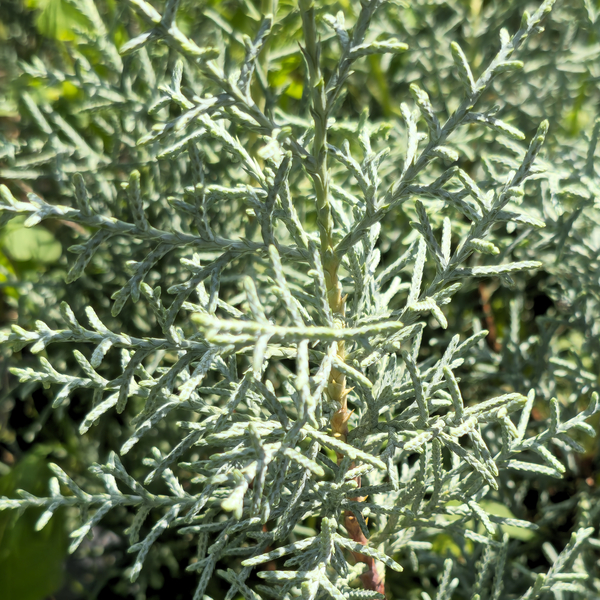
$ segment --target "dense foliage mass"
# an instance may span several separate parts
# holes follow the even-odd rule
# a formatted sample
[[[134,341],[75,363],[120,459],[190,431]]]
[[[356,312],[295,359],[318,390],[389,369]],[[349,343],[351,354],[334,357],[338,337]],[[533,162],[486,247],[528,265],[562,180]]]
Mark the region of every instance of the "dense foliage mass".
[[[5,419],[0,440],[14,454],[32,448],[1,480],[0,575],[16,554],[18,531],[7,515],[34,515],[28,526],[42,532],[70,527],[70,553],[96,547],[113,556],[88,593],[152,599],[176,580],[194,583],[169,598],[280,599],[458,598],[477,599],[596,598],[600,593],[600,514],[595,472],[600,309],[600,218],[596,198],[600,184],[595,158],[600,122],[595,122],[599,13],[590,0],[524,6],[522,1],[442,0],[277,3],[223,2],[49,0],[34,26],[49,40],[28,47],[33,22],[18,2],[7,2],[5,107],[0,148],[2,330],[0,334],[8,415],[24,402],[32,407],[21,429]],[[49,485],[16,491],[35,464],[41,476],[51,453]],[[6,598],[24,588],[14,573],[4,578]],[[39,556],[53,549],[60,560],[62,541],[57,537]],[[111,530],[117,551],[98,543]]]

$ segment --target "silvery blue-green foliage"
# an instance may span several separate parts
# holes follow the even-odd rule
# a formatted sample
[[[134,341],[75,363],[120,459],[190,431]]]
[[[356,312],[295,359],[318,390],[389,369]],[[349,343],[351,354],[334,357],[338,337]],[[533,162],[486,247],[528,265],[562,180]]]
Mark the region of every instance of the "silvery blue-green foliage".
[[[548,117],[552,134],[546,142],[545,172],[529,180],[526,189],[530,214],[545,222],[545,229],[511,229],[511,251],[519,260],[536,259],[543,261],[545,275],[529,281],[520,280],[509,294],[494,282],[489,284],[499,329],[506,331],[501,352],[491,353],[471,370],[468,397],[474,399],[501,380],[522,390],[533,388],[544,397],[560,396],[563,405],[576,412],[580,398],[597,388],[598,340],[598,226],[600,216],[595,198],[598,174],[594,159],[597,143],[597,93],[593,84],[597,54],[598,10],[588,2],[561,2],[555,6],[550,20],[545,21],[546,33],[530,40],[524,69],[510,78],[494,80],[492,97],[499,111],[512,115],[511,123],[527,131],[532,118]],[[420,19],[404,19],[406,30],[420,42],[413,75],[422,77],[435,105],[447,105],[455,79],[452,57],[443,51],[443,45],[432,43],[429,31],[460,30],[459,38],[470,61],[481,61],[491,49],[478,40],[495,32],[523,6],[520,2],[475,8],[453,4],[454,13],[450,19],[442,7],[427,17],[428,30]],[[595,502],[594,490],[597,452],[589,461],[567,459],[569,478],[563,485],[547,487],[530,481],[513,480],[501,499],[516,515],[533,514],[523,507],[524,500],[535,501],[541,529],[569,524],[598,527],[598,514],[588,510]],[[524,144],[497,135],[495,144],[481,144],[482,134],[473,132],[474,137],[459,146],[473,163],[471,172],[485,190],[506,167],[515,168],[526,150]],[[541,550],[530,545],[527,552],[551,563],[555,554],[549,544],[556,546],[556,529],[549,529],[546,544]],[[550,299],[551,309],[529,326],[540,293],[535,291],[536,283]],[[585,558],[585,570],[598,589],[594,552]],[[424,17],[428,9],[414,6],[414,11]],[[503,12],[505,21],[496,17]],[[468,285],[460,293],[468,292]]]
[[[519,517],[526,493],[576,470],[583,435],[595,433],[588,421],[599,409],[596,378],[587,362],[597,358],[598,230],[592,225],[597,179],[593,158],[599,128],[587,143],[574,142],[567,156],[539,156],[559,109],[553,105],[532,111],[512,82],[516,71],[530,72],[526,53],[540,42],[554,2],[547,0],[487,41],[476,61],[448,33],[460,24],[490,32],[514,16],[513,2],[475,19],[460,2],[439,3],[453,18],[418,1],[409,7],[373,0],[335,12],[306,0],[258,13],[252,38],[238,32],[212,8],[206,7],[185,35],[177,20],[179,2],[170,0],[159,10],[143,0],[131,0],[130,41],[116,45],[117,18],[107,25],[92,0],[69,0],[81,15],[83,45],[69,47],[69,64],[57,66],[37,61],[21,66],[31,80],[76,87],[80,114],[71,120],[28,91],[19,100],[38,131],[0,174],[9,181],[51,177],[61,200],[50,203],[35,193],[19,200],[17,190],[2,186],[1,223],[18,217],[29,227],[51,219],[78,224],[81,234],[65,281],[75,287],[94,274],[112,294],[112,302],[83,307],[77,298],[60,305],[60,315],[1,334],[4,347],[41,355],[37,363],[12,369],[21,381],[52,389],[55,409],[86,401],[90,407],[79,428],[84,436],[98,420],[126,416],[127,435],[121,446],[89,468],[94,478],[75,480],[54,464],[48,497],[2,498],[2,509],[44,508],[38,529],[61,507],[78,507],[83,519],[72,535],[72,551],[109,512],[126,508],[132,565],[127,575],[134,581],[167,528],[194,540],[198,547],[187,568],[199,574],[195,598],[219,593],[215,578],[227,586],[224,598],[379,598],[384,570],[393,593],[396,582],[438,599],[481,598],[595,597],[600,585],[596,563],[598,512],[587,491],[572,497],[568,508],[546,502],[539,521]],[[500,349],[488,347],[489,335],[462,305],[481,279],[501,286],[511,305]],[[345,100],[368,70],[375,64],[402,93],[384,118],[370,117],[366,105],[350,111]],[[525,277],[538,270],[550,276],[544,282],[560,310],[539,320],[539,333],[521,340]],[[542,544],[549,568],[529,564],[526,551],[560,512],[575,506],[579,514],[567,545]],[[303,78],[300,98],[274,77],[292,60]],[[576,352],[564,357],[565,341],[579,344]],[[345,433],[335,420],[342,412],[350,427]],[[419,27],[431,28],[430,38],[412,34]],[[362,538],[347,526],[352,514]],[[130,455],[144,460],[125,468]]]

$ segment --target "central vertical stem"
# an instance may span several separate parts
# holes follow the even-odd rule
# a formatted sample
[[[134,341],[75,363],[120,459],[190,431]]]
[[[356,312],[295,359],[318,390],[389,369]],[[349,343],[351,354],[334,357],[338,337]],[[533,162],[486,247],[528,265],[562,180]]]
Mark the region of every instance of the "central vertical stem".
[[[301,48],[307,63],[314,125],[314,135],[311,152],[314,161],[310,173],[314,187],[316,199],[317,217],[321,246],[321,253],[327,290],[328,301],[337,326],[343,326],[345,303],[338,274],[339,260],[334,251],[333,232],[334,226],[329,197],[329,180],[327,142],[327,129],[328,109],[324,81],[320,67],[320,45],[318,40],[314,4],[313,0],[300,0],[299,5],[303,26],[305,47]],[[347,395],[345,375],[335,368],[331,372],[328,384],[328,395],[338,408],[332,420],[333,434],[345,441],[347,434],[347,422],[349,415],[346,399]],[[337,355],[342,362],[345,358],[344,342],[338,342]]]
[[[316,198],[317,217],[321,246],[321,253],[328,301],[336,327],[344,327],[345,301],[339,276],[340,258],[335,254],[333,236],[334,226],[330,203],[330,198],[327,144],[327,121],[330,108],[327,104],[324,81],[320,67],[320,46],[318,40],[313,0],[298,0],[303,26],[305,47],[301,49],[308,65],[312,112],[314,124],[314,136],[311,151],[313,161],[309,172],[313,182]],[[332,434],[346,443],[348,434],[348,421],[353,411],[348,411],[347,396],[351,390],[346,387],[346,376],[338,369],[334,367],[330,373],[327,389],[328,396],[337,408],[331,420]],[[354,560],[367,564],[367,570],[360,576],[364,587],[381,593],[385,592],[384,572],[381,566],[373,559],[360,553],[353,552]],[[364,545],[368,544],[355,515],[350,511],[344,511],[344,523],[349,535],[354,541]],[[337,344],[337,357],[342,364],[346,360],[345,344],[340,340]],[[343,460],[343,455],[338,454],[338,464]],[[364,501],[364,498],[354,498],[358,501]],[[359,488],[360,478],[356,479]]]

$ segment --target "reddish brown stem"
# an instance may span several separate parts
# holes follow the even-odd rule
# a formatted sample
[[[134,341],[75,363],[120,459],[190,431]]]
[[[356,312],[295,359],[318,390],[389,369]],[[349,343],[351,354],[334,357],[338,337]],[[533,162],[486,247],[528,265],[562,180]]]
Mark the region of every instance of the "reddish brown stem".
[[[352,551],[353,558],[357,562],[361,562],[367,565],[367,570],[361,574],[360,578],[364,588],[368,590],[372,590],[382,594],[385,594],[385,573],[384,569],[378,567],[376,560],[361,553]],[[347,422],[352,412],[347,409],[346,395],[343,398],[342,406],[334,415],[332,419],[332,428],[335,436],[346,442],[348,431]],[[368,540],[363,533],[356,517],[351,510],[344,511],[344,524],[349,536],[353,541],[365,546],[368,544]],[[351,501],[364,502],[367,498],[358,496],[350,499]],[[361,478],[357,477],[355,480],[357,484],[357,489],[361,487]],[[337,461],[338,465],[342,462],[343,455],[337,454]],[[352,462],[351,469],[355,466]]]
[[[502,347],[497,338],[497,329],[493,312],[490,303],[490,299],[493,292],[483,282],[479,282],[479,292],[484,316],[486,327],[489,333],[486,339],[488,344],[493,351],[500,352]]]
[[[360,578],[365,589],[375,591],[382,594],[385,594],[385,574],[382,568],[378,568],[377,562],[373,558],[357,552],[352,552],[354,558],[356,562],[361,562],[367,565],[367,570],[361,574]],[[347,510],[344,514],[344,523],[350,537],[354,541],[362,545],[368,545],[368,540],[364,535],[355,516],[351,511]],[[365,498],[353,498],[350,500],[360,501],[364,501]],[[360,488],[360,478],[356,479]]]

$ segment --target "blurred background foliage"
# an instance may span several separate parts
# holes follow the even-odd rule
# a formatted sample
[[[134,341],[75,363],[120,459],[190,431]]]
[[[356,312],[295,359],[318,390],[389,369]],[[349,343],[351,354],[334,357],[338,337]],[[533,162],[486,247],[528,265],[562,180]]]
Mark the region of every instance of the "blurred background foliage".
[[[545,23],[546,32],[531,39],[521,57],[525,69],[508,77],[499,77],[481,104],[496,106],[504,119],[531,137],[542,118],[550,120],[550,139],[545,147],[546,175],[527,184],[527,203],[547,229],[515,234],[511,252],[521,260],[543,260],[545,267],[534,276],[521,276],[515,281],[485,281],[464,287],[448,308],[451,334],[479,326],[489,329],[487,362],[463,366],[464,398],[473,403],[493,389],[540,390],[544,396],[556,395],[564,405],[575,405],[598,386],[600,350],[600,215],[595,195],[600,185],[594,166],[600,79],[600,0],[562,0]],[[133,79],[121,76],[123,62],[134,71],[145,70],[143,60],[150,60],[158,73],[170,73],[176,57],[159,43],[135,58],[117,55],[91,41],[97,28],[79,0],[3,0],[0,4],[0,179],[22,200],[31,189],[53,204],[72,194],[71,173],[121,165],[110,172],[117,186],[131,171],[136,135],[152,128],[154,116],[148,114],[156,83],[149,74]],[[397,123],[401,101],[410,102],[409,85],[417,80],[441,115],[449,115],[462,99],[449,47],[452,40],[459,41],[474,71],[487,65],[496,52],[501,28],[517,31],[523,11],[538,5],[520,0],[394,0],[380,9],[370,34],[383,40],[395,35],[410,48],[400,55],[368,56],[357,63],[341,105],[341,114],[356,120],[367,106],[372,120],[380,124],[381,143],[402,144],[405,132]],[[121,577],[127,563],[119,522],[125,515],[113,510],[73,557],[66,558],[68,514],[61,514],[39,533],[33,527],[39,515],[27,513],[16,520],[12,513],[0,513],[0,599],[9,600],[101,598],[172,599],[191,597],[197,579],[182,568],[194,550],[187,538],[166,533],[152,549],[140,579],[133,585]],[[40,317],[50,326],[59,326],[58,304],[67,296],[76,314],[91,304],[103,322],[119,331],[120,323],[128,323],[128,333],[146,333],[149,327],[139,305],[129,303],[117,319],[110,315],[110,295],[125,281],[127,256],[119,256],[119,247],[98,252],[84,276],[66,288],[63,281],[73,260],[65,250],[86,234],[70,222],[46,223],[27,229],[16,219],[0,231],[0,327],[16,323],[28,329]],[[0,495],[12,496],[18,488],[43,496],[47,488],[47,461],[52,460],[76,477],[91,463],[121,445],[121,428],[127,427],[127,412],[102,421],[82,437],[76,431],[85,412],[77,400],[53,412],[45,389],[17,383],[8,373],[8,355],[0,355]],[[289,16],[275,22],[276,33],[259,58],[266,81],[256,80],[251,91],[255,100],[276,114],[278,107],[306,118],[305,72],[298,48],[300,22],[289,1],[244,0],[182,0],[177,22],[182,31],[196,41],[209,37],[216,47],[226,47],[222,60],[231,69],[244,55],[243,35],[255,36],[262,15],[275,9]],[[582,435],[585,451],[563,478],[546,488],[520,487],[488,510],[537,521],[541,531],[521,539],[531,569],[549,564],[547,542],[562,549],[583,508],[598,502],[598,444]],[[461,157],[458,164],[468,173],[494,178],[495,165],[522,155],[524,146],[474,127],[451,144]],[[117,49],[144,30],[142,22],[119,0],[94,0],[108,37]],[[412,234],[408,205],[383,223],[383,261],[391,263]],[[389,588],[395,597],[419,598],[423,585],[407,571],[389,577]],[[359,8],[358,1],[320,1],[320,14],[343,12],[351,24]],[[339,49],[333,31],[322,28],[324,72],[333,69]],[[128,470],[134,475],[153,438],[173,434],[159,429],[125,458]],[[41,106],[53,120],[53,131],[45,132],[31,106]],[[423,359],[445,341],[440,331],[423,345]],[[102,105],[121,94],[121,114],[104,114]],[[127,209],[110,190],[95,190],[111,200],[114,215]],[[434,547],[440,555],[452,551],[452,539],[441,534]],[[80,80],[103,82],[93,99],[81,88]],[[219,156],[207,157],[216,174],[230,165]],[[14,360],[26,367],[34,358],[24,349]],[[73,361],[70,350],[64,352],[61,368],[68,370]],[[303,219],[314,222],[315,215],[305,206]],[[540,420],[545,417],[546,405],[536,406]],[[210,596],[221,597],[218,589],[208,589]]]

